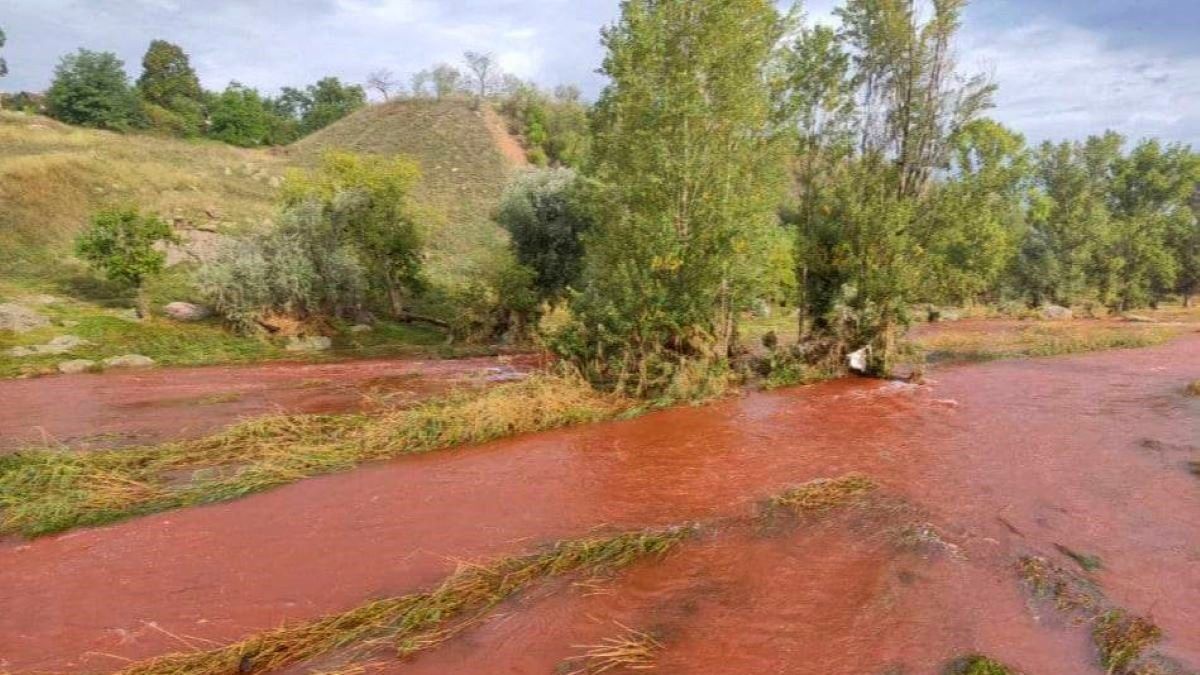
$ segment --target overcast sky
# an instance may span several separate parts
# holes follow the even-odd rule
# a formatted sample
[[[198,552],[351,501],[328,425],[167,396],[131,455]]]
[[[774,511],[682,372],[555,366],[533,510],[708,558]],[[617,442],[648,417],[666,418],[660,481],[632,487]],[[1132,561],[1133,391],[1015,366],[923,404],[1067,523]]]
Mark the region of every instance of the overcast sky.
[[[0,82],[0,90],[45,89],[60,56],[79,47],[118,52],[133,77],[149,39],[162,38],[184,45],[206,86],[220,89],[232,79],[266,90],[309,83],[328,73],[360,83],[371,70],[384,67],[405,75],[439,61],[459,62],[463,50],[493,51],[508,71],[546,84],[577,83],[593,96],[604,83],[595,71],[601,61],[598,30],[616,17],[618,0],[3,0],[0,4],[0,26],[9,34],[5,55],[12,74]],[[1200,3],[1195,0],[975,0],[967,14],[958,56],[963,68],[991,73],[1000,86],[999,106],[993,115],[1026,134],[1032,141],[1083,136],[1112,128],[1132,137],[1153,136],[1200,145]],[[835,0],[810,0],[810,16],[825,21]]]

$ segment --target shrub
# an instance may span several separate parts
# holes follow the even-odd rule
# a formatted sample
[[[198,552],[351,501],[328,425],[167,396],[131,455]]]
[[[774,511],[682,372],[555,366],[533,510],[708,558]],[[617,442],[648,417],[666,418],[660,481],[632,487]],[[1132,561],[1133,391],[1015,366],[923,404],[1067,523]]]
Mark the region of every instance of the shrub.
[[[331,220],[320,204],[309,202],[285,210],[279,229],[232,242],[197,274],[197,284],[203,299],[231,324],[243,332],[253,331],[267,314],[287,315],[303,319],[316,315],[338,316],[351,314],[361,307],[367,288],[365,270],[355,251],[339,241]]]
[[[176,239],[172,230],[166,222],[154,215],[143,215],[133,205],[99,211],[92,216],[89,226],[76,239],[76,254],[94,269],[101,272],[110,280],[131,286],[138,291],[139,310],[144,317],[148,309],[141,292],[144,279],[163,270],[166,259],[165,253],[155,248],[157,243]]]
[[[531,269],[535,276],[533,283],[541,299],[553,303],[562,299],[569,287],[578,281],[584,252],[581,236],[591,228],[591,219],[582,206],[575,190],[576,178],[574,171],[567,169],[531,171],[512,183],[505,192],[497,216],[498,223],[510,233],[513,250],[519,263]]]

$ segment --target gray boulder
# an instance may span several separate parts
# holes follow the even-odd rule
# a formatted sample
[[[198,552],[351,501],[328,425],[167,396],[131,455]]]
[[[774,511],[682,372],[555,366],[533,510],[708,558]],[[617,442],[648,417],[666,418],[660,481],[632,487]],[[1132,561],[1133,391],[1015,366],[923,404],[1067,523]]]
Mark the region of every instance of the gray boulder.
[[[210,317],[213,313],[208,308],[188,302],[172,302],[164,307],[164,311],[168,317],[174,320],[182,322],[192,322],[201,321]]]
[[[350,332],[356,334],[372,332],[374,330],[372,326],[364,324],[359,324],[352,326],[349,330]]]
[[[78,374],[90,371],[97,366],[94,361],[80,359],[62,362],[58,364],[58,369],[61,374]]]
[[[38,355],[59,355],[68,353],[78,348],[92,345],[92,343],[76,336],[67,335],[56,337],[46,344],[10,348],[7,353],[10,356],[19,358]]]
[[[23,306],[9,303],[0,304],[0,330],[12,331],[22,333],[49,326],[51,322],[47,318]]]
[[[1050,320],[1069,320],[1074,318],[1073,312],[1068,308],[1056,305],[1048,305],[1041,308],[1041,315],[1043,319]]]
[[[326,351],[332,348],[332,338],[321,336],[313,337],[291,337],[286,347],[286,351],[298,353],[308,353]]]
[[[110,368],[150,368],[155,366],[156,362],[152,359],[142,355],[133,354],[123,355],[124,356],[112,357],[104,360],[105,367]]]

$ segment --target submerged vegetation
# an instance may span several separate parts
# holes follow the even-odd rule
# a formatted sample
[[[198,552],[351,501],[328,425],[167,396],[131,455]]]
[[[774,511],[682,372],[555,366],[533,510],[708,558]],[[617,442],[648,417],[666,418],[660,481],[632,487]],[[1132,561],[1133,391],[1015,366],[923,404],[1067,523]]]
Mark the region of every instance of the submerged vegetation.
[[[1102,666],[1112,675],[1141,675],[1156,672],[1148,663],[1159,659],[1149,651],[1163,639],[1162,631],[1148,619],[1133,615],[1121,608],[1113,606],[1094,583],[1069,572],[1040,557],[1026,557],[1019,562],[1018,569],[1021,577],[1037,597],[1053,601],[1057,610],[1091,626],[1092,636]]]
[[[570,574],[585,575],[609,574],[640,561],[664,556],[693,534],[690,528],[671,529],[628,533],[606,538],[592,538],[560,542],[543,553],[501,560],[485,565],[465,565],[433,591],[376,601],[349,611],[307,623],[288,626],[219,649],[171,655],[132,665],[121,672],[125,675],[236,675],[268,672],[369,642],[389,645],[400,657],[431,648],[478,621],[504,600],[546,578]]]
[[[627,400],[599,394],[577,379],[540,376],[521,382],[498,386],[481,393],[458,392],[407,409],[375,415],[273,417],[246,422],[214,437],[145,448],[82,453],[48,450],[33,450],[0,458],[0,533],[17,533],[33,537],[83,526],[99,525],[154,512],[233,499],[317,475],[348,470],[362,463],[487,441],[502,437],[613,418],[632,409]]]
[[[664,648],[663,643],[653,635],[618,624],[622,631],[618,636],[606,638],[596,645],[580,647],[586,650],[581,656],[573,658],[567,661],[566,675],[598,675],[604,672],[625,670],[636,671],[654,669],[658,653]]]
[[[945,675],[1020,675],[1019,673],[996,661],[982,655],[972,655],[956,660],[945,671]]]

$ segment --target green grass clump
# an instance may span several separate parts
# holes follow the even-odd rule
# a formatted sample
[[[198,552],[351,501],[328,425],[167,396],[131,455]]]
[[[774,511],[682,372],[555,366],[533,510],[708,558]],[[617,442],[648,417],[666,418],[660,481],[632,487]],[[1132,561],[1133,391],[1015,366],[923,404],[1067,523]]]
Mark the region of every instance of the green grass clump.
[[[1161,629],[1146,619],[1130,615],[1123,610],[1115,609],[1106,612],[1096,619],[1093,626],[1093,639],[1100,653],[1102,663],[1109,673],[1122,674],[1130,672],[1129,668],[1149,649],[1163,639]]]
[[[945,675],[1018,675],[1017,672],[998,662],[981,655],[972,655],[955,660],[945,671]]]
[[[606,538],[594,538],[561,542],[544,553],[502,560],[488,565],[465,566],[433,591],[372,602],[344,613],[267,632],[228,646],[208,651],[173,654],[128,666],[124,675],[240,675],[272,671],[369,642],[391,644],[400,655],[408,655],[438,644],[476,621],[501,602],[542,579],[570,574],[590,575],[614,572],[641,560],[663,556],[692,534],[691,529],[677,529],[635,532]]]
[[[480,392],[456,392],[410,408],[375,415],[281,416],[249,421],[212,437],[151,447],[83,453],[36,449],[0,458],[0,533],[18,533],[31,538],[83,526],[93,526],[169,509],[230,500],[314,476],[348,470],[362,463],[494,440],[501,437],[614,418],[630,408],[628,401],[600,394],[577,379],[538,375],[525,381],[502,385]]]
[[[876,483],[868,477],[858,474],[850,474],[839,478],[816,480],[790,490],[772,499],[772,504],[777,507],[783,507],[799,513],[817,513],[842,506],[862,498],[876,489]]]

